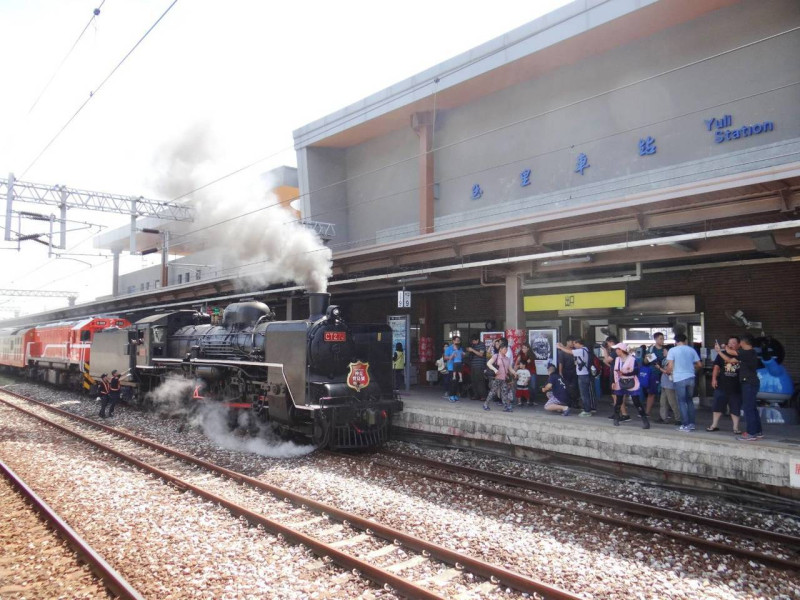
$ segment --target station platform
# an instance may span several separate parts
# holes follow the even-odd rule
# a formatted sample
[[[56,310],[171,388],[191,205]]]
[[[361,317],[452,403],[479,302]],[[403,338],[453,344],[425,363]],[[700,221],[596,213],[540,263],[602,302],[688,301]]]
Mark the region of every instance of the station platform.
[[[592,417],[578,417],[579,410],[572,410],[569,416],[544,411],[544,396],[537,396],[538,407],[516,407],[512,413],[503,412],[500,405],[492,404],[490,412],[482,410],[482,403],[466,397],[453,404],[444,396],[441,387],[415,386],[408,392],[400,392],[405,408],[396,418],[394,425],[400,436],[408,439],[430,437],[440,439],[443,435],[451,445],[495,450],[521,457],[540,459],[555,455],[561,460],[609,471],[631,473],[676,484],[713,488],[718,484],[762,491],[800,500],[800,472],[790,475],[800,464],[800,425],[792,425],[763,423],[764,439],[753,442],[738,441],[733,433],[730,417],[722,416],[719,432],[706,432],[712,421],[711,409],[700,407],[697,411],[697,430],[689,433],[676,430],[676,424],[658,424],[658,403],[652,412],[651,429],[644,430],[634,407],[629,405],[630,420],[613,427],[611,401],[609,395],[598,399],[598,412]]]

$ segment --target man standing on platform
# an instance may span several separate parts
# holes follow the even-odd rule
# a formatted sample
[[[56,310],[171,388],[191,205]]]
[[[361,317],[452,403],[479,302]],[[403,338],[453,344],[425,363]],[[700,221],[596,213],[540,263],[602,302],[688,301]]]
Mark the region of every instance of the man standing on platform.
[[[579,395],[579,391],[577,373],[575,360],[573,354],[575,336],[569,335],[566,339],[566,346],[557,344],[559,353],[558,362],[558,370],[566,386],[570,407],[577,407]]]
[[[738,352],[738,357],[734,358],[722,354],[718,342],[715,347],[726,364],[739,363],[738,377],[741,385],[742,401],[742,408],[747,427],[747,431],[736,438],[741,441],[755,441],[764,437],[760,415],[758,411],[757,396],[760,386],[760,381],[757,374],[758,369],[763,367],[762,362],[754,348],[755,340],[751,334],[747,333],[742,335]]]
[[[473,399],[481,401],[485,401],[487,394],[486,381],[484,373],[487,364],[485,344],[481,342],[479,334],[473,334],[470,339],[470,345],[466,350],[469,356],[470,360]]]
[[[649,418],[657,396],[659,391],[663,371],[662,364],[666,356],[666,350],[663,345],[664,339],[664,335],[660,332],[656,332],[653,336],[654,344],[649,347],[646,354],[643,358],[643,364],[651,369],[652,373],[645,391],[647,395],[645,412]],[[665,402],[662,398],[661,402]]]
[[[591,363],[589,351],[585,346],[583,339],[578,338],[573,340],[573,344],[571,349],[567,346],[558,345],[559,350],[565,352],[569,351],[574,359],[577,380],[583,411],[578,415],[581,417],[592,417],[592,412],[591,395],[592,379],[589,370]]]
[[[714,345],[718,353],[715,359],[712,374],[712,386],[714,390],[713,411],[713,421],[706,431],[718,431],[720,419],[726,407],[729,409],[733,426],[733,432],[738,435],[742,433],[739,429],[740,414],[742,407],[741,385],[739,379],[740,364],[736,362],[725,362],[723,356],[731,358],[738,358],[738,352],[740,340],[737,336],[731,336],[725,346]]]
[[[675,334],[676,345],[667,352],[667,373],[671,375],[674,386],[682,423],[678,430],[686,432],[694,431],[696,427],[695,422],[695,409],[693,399],[694,386],[696,370],[702,367],[702,363],[695,349],[687,344],[687,337],[684,333]]]

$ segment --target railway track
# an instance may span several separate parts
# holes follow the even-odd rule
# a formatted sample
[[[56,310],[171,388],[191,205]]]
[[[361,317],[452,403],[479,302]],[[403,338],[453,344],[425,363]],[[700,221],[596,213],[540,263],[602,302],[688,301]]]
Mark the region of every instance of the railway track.
[[[75,531],[41,498],[10,467],[0,460],[0,472],[25,499],[39,515],[49,528],[55,531],[72,549],[81,561],[87,564],[95,575],[100,579],[108,590],[117,597],[123,600],[144,600],[138,591],[128,582],[97,552]]]
[[[800,537],[780,533],[641,503],[554,485],[398,452],[382,452],[383,456],[407,463],[399,464],[378,458],[371,458],[372,462],[385,468],[405,471],[416,476],[470,488],[488,495],[558,509],[564,509],[564,505],[512,491],[507,488],[536,492],[569,500],[577,500],[605,507],[640,517],[662,519],[672,523],[679,522],[695,524],[715,531],[765,542],[787,548],[784,552],[793,558],[784,558],[763,552],[751,550],[673,530],[577,507],[566,509],[573,513],[613,525],[645,533],[656,534],[717,553],[737,556],[769,566],[792,571],[800,571],[800,563],[797,559],[797,552],[800,548]],[[502,485],[505,489],[489,486],[476,481],[486,481]],[[445,471],[454,474],[462,478],[450,477],[431,471]],[[409,466],[408,463],[421,466],[429,470],[422,470]]]
[[[12,392],[2,391],[15,400],[0,397],[0,402],[103,451],[175,486],[226,508],[232,513],[289,541],[304,545],[322,558],[322,563],[331,562],[359,573],[382,586],[406,597],[419,598],[472,597],[489,593],[502,586],[527,594],[555,600],[577,600],[580,596],[543,582],[405,533],[393,528],[294,493],[129,433],[118,430]],[[249,487],[256,496],[246,506],[232,501],[211,488],[225,487],[220,484],[212,485],[207,481],[211,472],[228,485]],[[79,426],[80,431],[42,415],[46,411]],[[457,582],[461,591],[457,594],[448,592]],[[191,481],[187,476],[206,481],[203,486]],[[273,503],[265,508],[265,491]],[[197,477],[197,466],[206,472],[202,477]],[[21,406],[22,402],[31,404],[35,410]],[[421,578],[413,574],[421,572],[427,574]],[[401,548],[402,556],[394,556]],[[268,508],[271,516],[264,514]]]

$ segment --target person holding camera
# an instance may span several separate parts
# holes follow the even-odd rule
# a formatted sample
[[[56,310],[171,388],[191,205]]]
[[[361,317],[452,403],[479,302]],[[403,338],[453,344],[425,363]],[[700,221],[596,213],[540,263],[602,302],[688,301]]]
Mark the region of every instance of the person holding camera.
[[[562,417],[570,415],[569,397],[566,385],[561,375],[557,370],[554,364],[548,363],[547,367],[548,371],[548,383],[541,389],[548,399],[543,409],[547,411],[561,412]]]
[[[493,355],[488,361],[487,366],[495,375],[491,385],[490,390],[483,406],[483,410],[490,410],[489,403],[494,397],[498,397],[502,401],[504,412],[513,412],[514,390],[514,385],[513,383],[516,372],[512,365],[511,359],[508,355],[508,341],[504,339],[500,341],[499,352]]]

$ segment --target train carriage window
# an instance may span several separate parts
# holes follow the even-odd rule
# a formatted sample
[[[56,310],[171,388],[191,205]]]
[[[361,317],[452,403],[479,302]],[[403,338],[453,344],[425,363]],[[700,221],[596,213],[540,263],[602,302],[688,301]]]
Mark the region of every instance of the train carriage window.
[[[86,342],[91,341],[91,331],[89,330],[84,330],[82,331],[81,332],[81,341]]]
[[[163,343],[165,340],[165,327],[152,327],[152,339],[154,343]]]

